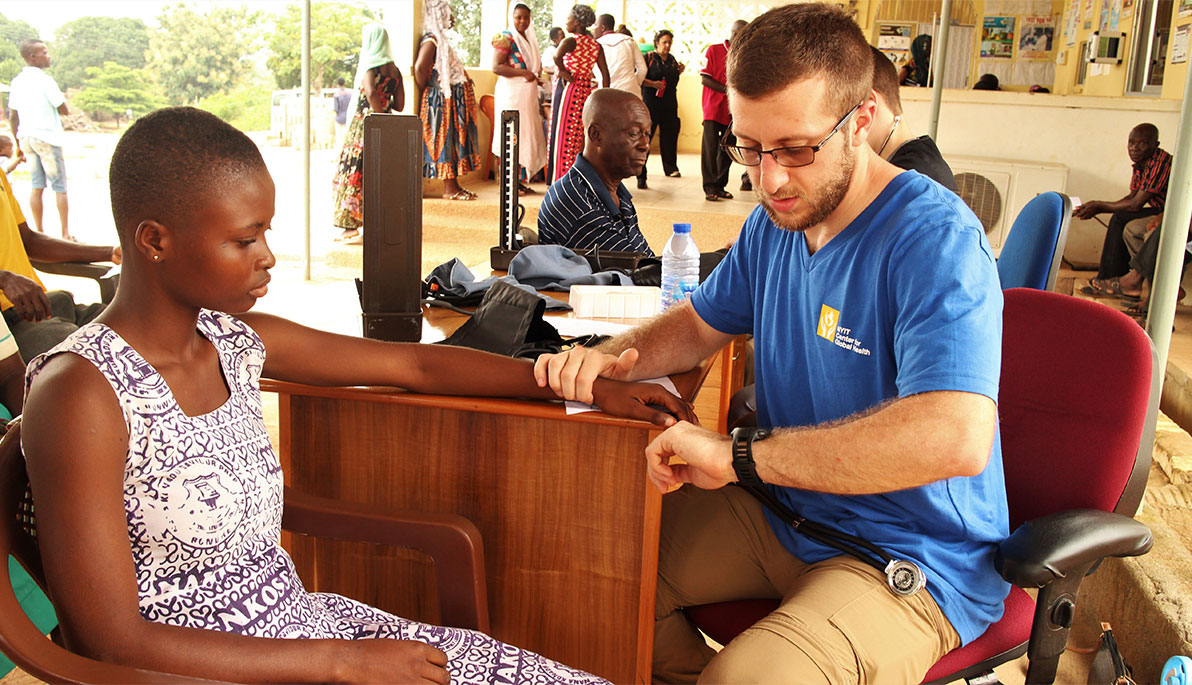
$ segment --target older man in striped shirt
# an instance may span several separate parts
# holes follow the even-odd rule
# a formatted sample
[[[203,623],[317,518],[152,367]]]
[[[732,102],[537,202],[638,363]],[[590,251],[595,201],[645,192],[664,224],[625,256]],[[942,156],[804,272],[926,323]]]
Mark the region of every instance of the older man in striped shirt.
[[[651,117],[640,97],[622,90],[607,88],[594,91],[584,106],[583,121],[586,137],[584,150],[577,158],[572,168],[548,189],[538,215],[539,243],[558,244],[574,249],[594,249],[654,254],[639,229],[632,197],[622,181],[641,172],[649,149]]]

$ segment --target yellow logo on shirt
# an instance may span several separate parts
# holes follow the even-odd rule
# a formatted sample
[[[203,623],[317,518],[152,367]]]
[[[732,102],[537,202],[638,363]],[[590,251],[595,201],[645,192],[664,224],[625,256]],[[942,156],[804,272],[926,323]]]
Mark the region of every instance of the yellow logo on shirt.
[[[836,329],[839,322],[840,312],[824,304],[822,306],[817,329],[817,335],[830,341],[834,341]]]

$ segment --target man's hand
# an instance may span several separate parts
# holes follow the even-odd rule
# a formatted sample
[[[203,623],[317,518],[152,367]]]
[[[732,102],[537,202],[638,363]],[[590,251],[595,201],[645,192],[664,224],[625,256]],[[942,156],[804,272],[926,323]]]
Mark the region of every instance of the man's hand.
[[[118,245],[113,248],[110,261],[119,266],[122,262],[122,247]]]
[[[567,400],[575,400],[594,405],[593,384],[598,376],[618,380],[624,379],[636,363],[639,355],[636,349],[628,348],[618,358],[591,348],[575,347],[563,353],[542,355],[536,360],[534,370],[535,379],[539,387],[549,386],[560,397]]]
[[[691,422],[697,422],[692,406],[657,383],[627,383],[605,379],[600,379],[594,386],[595,403],[601,410],[611,414],[648,421],[660,426],[668,427],[676,424],[676,419]]]
[[[1073,214],[1076,218],[1083,219],[1090,219],[1102,212],[1101,207],[1102,203],[1098,201],[1090,201],[1074,209]]]
[[[669,428],[656,438],[646,449],[647,475],[663,495],[674,487],[686,483],[690,483],[702,489],[717,489],[737,480],[732,465],[732,439],[684,421]],[[686,463],[670,465],[671,457],[677,457]]]
[[[50,317],[51,310],[49,301],[43,288],[30,278],[10,272],[0,272],[0,290],[14,305],[17,312],[25,321],[36,322]]]

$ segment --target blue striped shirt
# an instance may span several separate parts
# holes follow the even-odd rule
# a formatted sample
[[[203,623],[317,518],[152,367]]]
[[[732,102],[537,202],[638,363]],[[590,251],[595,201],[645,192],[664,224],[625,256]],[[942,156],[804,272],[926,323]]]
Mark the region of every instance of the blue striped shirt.
[[[548,189],[539,211],[537,224],[540,244],[559,244],[574,249],[596,249],[654,254],[638,228],[638,220],[631,196],[623,183],[618,185],[616,201],[610,194],[592,165],[580,153],[571,169]]]

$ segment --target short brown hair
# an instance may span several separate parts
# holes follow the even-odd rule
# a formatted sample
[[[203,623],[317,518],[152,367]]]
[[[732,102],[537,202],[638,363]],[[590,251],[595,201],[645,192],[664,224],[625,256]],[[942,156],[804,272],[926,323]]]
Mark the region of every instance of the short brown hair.
[[[755,19],[737,34],[729,52],[727,75],[728,86],[745,97],[758,97],[773,93],[797,81],[822,75],[828,83],[828,101],[822,105],[839,116],[868,97],[872,86],[872,59],[869,46],[859,26],[839,6],[822,3],[800,3],[774,8]]]
[[[877,48],[871,46],[873,61],[873,77],[872,90],[878,93],[894,115],[902,115],[899,86],[898,73],[892,61]]]

